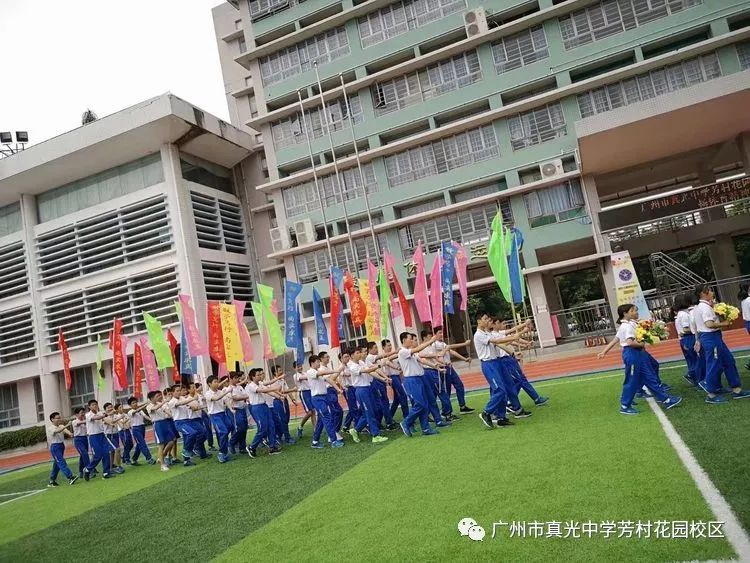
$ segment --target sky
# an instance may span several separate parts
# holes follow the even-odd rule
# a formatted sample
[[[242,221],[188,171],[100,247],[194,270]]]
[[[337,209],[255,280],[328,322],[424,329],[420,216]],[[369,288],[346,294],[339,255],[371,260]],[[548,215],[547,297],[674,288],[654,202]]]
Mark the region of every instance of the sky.
[[[82,114],[88,107],[101,117],[169,91],[208,112],[229,121],[211,11],[222,0],[0,0],[0,131],[28,130],[32,145],[80,126]]]

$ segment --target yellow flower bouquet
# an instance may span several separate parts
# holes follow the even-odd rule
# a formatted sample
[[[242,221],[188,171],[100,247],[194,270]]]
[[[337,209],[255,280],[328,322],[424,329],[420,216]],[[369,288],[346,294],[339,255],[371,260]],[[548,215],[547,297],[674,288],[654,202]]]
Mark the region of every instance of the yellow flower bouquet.
[[[644,342],[648,344],[653,344],[666,339],[668,335],[665,323],[659,320],[640,320],[635,330],[636,334],[636,342]]]
[[[720,321],[727,321],[732,322],[738,318],[740,312],[738,308],[723,302],[719,302],[714,305],[713,309],[717,316],[719,317]]]

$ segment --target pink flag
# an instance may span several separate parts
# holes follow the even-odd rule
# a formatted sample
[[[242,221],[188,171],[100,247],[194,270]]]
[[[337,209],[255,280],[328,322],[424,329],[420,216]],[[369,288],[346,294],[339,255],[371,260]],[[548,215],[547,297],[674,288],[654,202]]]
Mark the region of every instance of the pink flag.
[[[140,340],[143,365],[146,377],[146,381],[149,391],[154,391],[159,390],[160,386],[159,377],[155,359],[152,351],[148,346],[148,339],[143,335]]]
[[[123,362],[123,369],[124,377],[127,378],[127,365],[128,361],[126,351],[129,340],[127,336],[121,334],[120,337],[121,347],[121,351]],[[113,386],[115,391],[121,391],[125,390],[125,388],[118,377],[113,377]],[[124,380],[127,382],[127,379]]]
[[[190,304],[190,296],[180,293],[179,298],[182,314],[182,321],[185,332],[186,342],[190,357],[194,357],[208,354],[208,348],[206,343],[201,337],[197,327],[195,311]]]
[[[427,282],[422,244],[420,240],[414,254],[413,261],[416,266],[416,276],[414,294],[414,301],[417,312],[421,322],[432,322],[432,318],[429,299],[428,295]]]
[[[379,335],[381,330],[380,303],[378,293],[378,269],[368,259],[368,285],[370,301],[368,309],[372,311],[373,325],[373,334]]]
[[[468,256],[465,248],[460,243],[452,242],[453,246],[457,249],[456,256],[456,274],[458,281],[459,289],[461,297],[460,310],[462,311],[466,311],[468,302],[467,279]]]
[[[221,378],[228,375],[228,371],[226,363],[221,362],[223,363],[219,363],[218,370],[218,377]]]
[[[243,362],[251,362],[253,354],[251,340],[247,327],[243,320],[244,316],[244,311],[246,307],[246,302],[234,300],[234,304],[236,311],[240,338],[243,354]]]
[[[391,271],[395,277],[395,268],[394,270],[395,261],[392,255],[385,249],[383,255],[386,278],[390,280]],[[390,297],[391,301],[390,305],[393,318],[399,318],[402,314],[401,305],[396,292],[390,291]]]
[[[430,301],[432,313],[432,329],[443,326],[443,301],[441,277],[441,256],[439,252],[434,258],[433,265],[430,277]]]

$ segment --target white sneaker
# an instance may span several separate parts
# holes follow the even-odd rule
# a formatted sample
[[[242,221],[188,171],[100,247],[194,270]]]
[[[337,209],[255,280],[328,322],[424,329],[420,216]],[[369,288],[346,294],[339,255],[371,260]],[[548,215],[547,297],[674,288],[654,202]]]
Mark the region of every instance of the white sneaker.
[[[170,467],[166,465],[161,465],[161,472],[170,471]]]

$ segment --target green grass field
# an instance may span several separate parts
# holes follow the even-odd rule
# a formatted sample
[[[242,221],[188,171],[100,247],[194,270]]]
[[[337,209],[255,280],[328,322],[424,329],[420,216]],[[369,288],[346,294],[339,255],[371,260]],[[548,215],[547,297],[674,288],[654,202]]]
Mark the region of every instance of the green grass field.
[[[223,466],[212,460],[193,468],[176,467],[167,475],[150,466],[132,468],[114,480],[67,485],[9,502],[11,493],[41,489],[46,482],[47,465],[0,476],[0,561],[41,560],[74,561],[86,556],[130,561],[150,555],[163,561],[206,560],[333,560],[340,558],[374,561],[443,559],[480,560],[619,560],[660,561],[728,559],[736,556],[725,539],[617,538],[595,534],[578,538],[509,537],[509,525],[498,528],[498,537],[492,538],[493,522],[538,522],[560,522],[562,535],[566,535],[566,522],[711,521],[713,515],[646,404],[641,401],[642,415],[628,418],[617,414],[621,374],[616,373],[549,381],[537,386],[553,399],[548,407],[532,408],[534,415],[510,428],[486,430],[476,415],[466,416],[438,436],[406,438],[399,433],[383,446],[350,443],[340,450],[312,450],[306,442],[286,448],[281,456],[250,459],[245,456]],[[681,369],[664,369],[663,376],[687,401],[667,415],[748,530],[750,526],[750,486],[745,477],[750,458],[744,445],[750,428],[750,401],[711,407],[702,403],[702,396],[680,381]],[[464,516],[474,518],[487,532],[482,542],[460,536],[456,525]],[[480,407],[487,401],[486,393],[471,394],[470,405]]]

